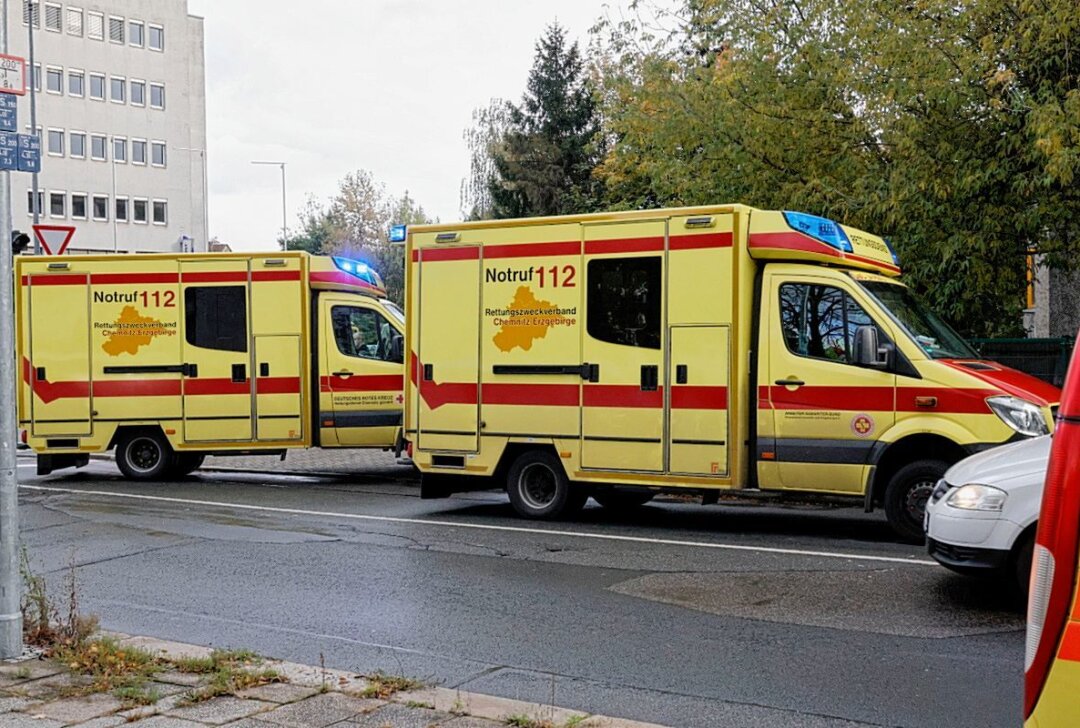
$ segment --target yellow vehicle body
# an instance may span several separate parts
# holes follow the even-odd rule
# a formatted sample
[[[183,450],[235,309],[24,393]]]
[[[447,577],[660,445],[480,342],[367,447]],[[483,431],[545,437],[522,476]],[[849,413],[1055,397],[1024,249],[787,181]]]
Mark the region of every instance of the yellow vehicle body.
[[[402,337],[405,324],[399,310],[387,301],[378,275],[358,262],[298,253],[21,257],[16,260],[17,355],[21,371],[17,407],[27,444],[39,454],[39,471],[84,464],[89,454],[107,451],[139,433],[164,444],[165,455],[277,451],[310,447],[394,447],[400,436],[404,364],[392,355],[394,337]],[[176,469],[163,466],[147,476],[161,477]]]
[[[953,462],[967,453],[1017,436],[986,403],[988,397],[1007,394],[1034,403],[1048,421],[1059,390],[1030,377],[987,362],[931,357],[867,288],[886,285],[903,295],[898,264],[883,238],[840,225],[842,244],[829,245],[800,228],[830,221],[736,205],[408,227],[406,243],[408,368],[405,425],[414,460],[424,474],[454,473],[481,476],[503,473],[521,452],[541,447],[558,457],[570,482],[595,488],[615,484],[659,489],[804,491],[865,497],[868,506],[882,501],[889,478],[906,463],[927,457]],[[871,323],[894,348],[895,366],[873,368],[850,363],[854,327],[844,328],[826,350],[802,351],[790,309],[809,293],[834,299]]]

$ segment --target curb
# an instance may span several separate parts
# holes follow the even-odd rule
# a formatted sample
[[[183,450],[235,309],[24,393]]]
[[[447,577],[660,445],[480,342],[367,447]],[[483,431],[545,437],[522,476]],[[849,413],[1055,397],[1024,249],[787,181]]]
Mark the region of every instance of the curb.
[[[502,722],[510,716],[524,715],[539,721],[546,720],[561,726],[571,722],[579,728],[669,728],[662,725],[606,716],[565,708],[440,687],[432,687],[411,691],[398,692],[386,699],[390,702],[415,707],[420,704],[435,711]],[[353,672],[313,666],[266,658],[265,666],[278,671],[287,678],[290,684],[352,695],[360,694],[369,684],[364,677]],[[207,657],[214,651],[210,647],[104,631],[99,634],[117,639],[121,644],[134,646],[173,658],[190,657]]]

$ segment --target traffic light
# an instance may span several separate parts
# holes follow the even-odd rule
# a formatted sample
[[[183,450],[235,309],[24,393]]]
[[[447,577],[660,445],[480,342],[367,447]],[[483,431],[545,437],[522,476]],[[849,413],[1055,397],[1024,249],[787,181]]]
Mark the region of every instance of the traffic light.
[[[31,240],[28,235],[18,230],[13,230],[11,239],[12,247],[12,251],[15,256],[24,252],[30,244]]]

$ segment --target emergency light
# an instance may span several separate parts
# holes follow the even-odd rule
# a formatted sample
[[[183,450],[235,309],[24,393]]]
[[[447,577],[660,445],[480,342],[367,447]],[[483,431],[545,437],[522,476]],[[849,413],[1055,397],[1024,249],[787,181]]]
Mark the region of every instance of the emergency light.
[[[356,261],[341,257],[335,256],[332,259],[336,267],[342,271],[376,286],[380,285],[377,280],[377,277],[367,264],[360,261]]]
[[[847,236],[838,224],[828,219],[805,213],[784,211],[783,214],[786,221],[791,228],[829,246],[846,253],[853,253],[853,247]]]
[[[390,228],[389,237],[389,242],[394,243],[398,243],[405,242],[406,238],[406,225],[395,225]]]
[[[891,255],[893,261],[896,266],[900,267],[900,260],[898,255],[895,249],[888,238],[882,238]]]

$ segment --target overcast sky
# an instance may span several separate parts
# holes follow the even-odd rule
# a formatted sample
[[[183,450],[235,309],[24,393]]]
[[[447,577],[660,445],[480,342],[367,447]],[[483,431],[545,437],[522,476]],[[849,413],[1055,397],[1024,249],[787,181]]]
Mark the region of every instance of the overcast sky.
[[[287,161],[288,222],[292,228],[309,193],[323,200],[333,194],[337,181],[350,171],[366,168],[396,196],[406,190],[432,215],[444,221],[459,219],[459,186],[468,169],[468,153],[462,137],[474,111],[496,97],[518,101],[523,93],[536,42],[547,24],[557,19],[584,48],[588,43],[588,29],[607,9],[618,14],[622,0],[300,0],[189,0],[189,12],[205,17],[210,211],[210,234],[240,250],[272,249],[281,228],[281,186],[279,169],[250,165],[251,160]]]

